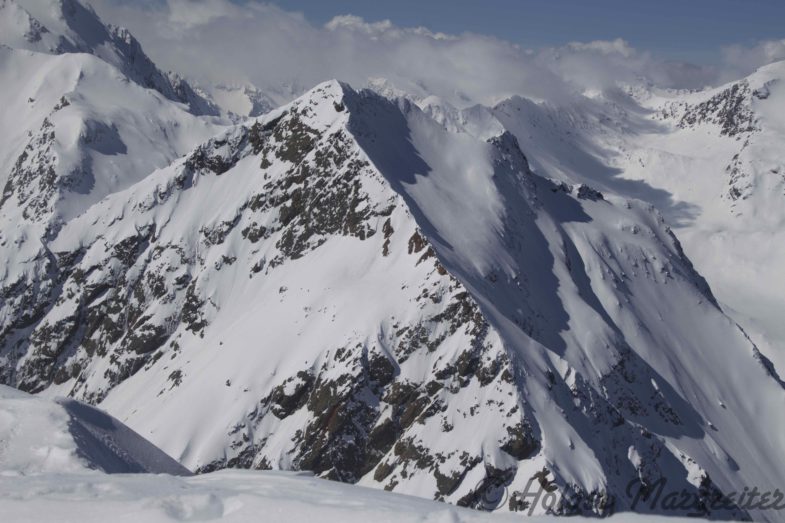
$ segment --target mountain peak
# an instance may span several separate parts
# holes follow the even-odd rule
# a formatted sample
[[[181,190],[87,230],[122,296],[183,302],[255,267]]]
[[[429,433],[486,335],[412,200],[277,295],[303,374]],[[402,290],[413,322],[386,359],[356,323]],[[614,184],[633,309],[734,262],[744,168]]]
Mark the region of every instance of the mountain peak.
[[[320,83],[300,96],[297,100],[308,100],[310,104],[327,104],[331,103],[338,104],[342,104],[347,96],[357,95],[357,93],[350,85],[337,79],[330,79]]]
[[[78,53],[92,54],[116,67],[131,80],[147,88],[155,89],[168,99],[187,104],[193,114],[215,115],[219,112],[216,107],[197,93],[181,77],[174,82],[156,66],[146,54],[137,39],[125,28],[103,23],[93,9],[77,0],[2,0],[0,6],[0,42],[14,48],[26,49],[51,54]]]
[[[0,4],[0,17],[5,18],[11,17],[27,22],[18,27],[17,31],[6,33],[3,39],[10,39],[16,37],[18,46],[42,52],[56,53],[79,52],[93,52],[97,46],[109,40],[109,32],[91,6],[84,5],[76,0],[3,0],[4,4]]]
[[[273,120],[288,112],[296,113],[298,119],[311,128],[320,132],[326,131],[338,121],[345,124],[348,120],[347,99],[357,94],[349,85],[336,79],[332,79],[318,84],[288,104],[274,110],[263,116],[261,120],[268,121]]]

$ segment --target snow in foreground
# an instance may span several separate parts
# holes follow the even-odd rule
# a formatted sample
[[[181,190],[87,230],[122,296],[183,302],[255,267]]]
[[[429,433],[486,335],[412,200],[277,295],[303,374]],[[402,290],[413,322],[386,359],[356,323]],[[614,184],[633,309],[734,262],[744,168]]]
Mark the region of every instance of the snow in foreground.
[[[62,399],[52,401],[0,385],[0,522],[139,522],[159,522],[200,520],[287,522],[337,521],[346,522],[449,522],[518,521],[525,516],[518,514],[500,515],[460,508],[443,503],[320,479],[305,473],[225,470],[195,477],[152,444],[112,417],[97,409],[73,400]],[[611,521],[647,522],[658,518],[621,515]],[[530,518],[536,521],[551,521],[557,518]]]
[[[456,507],[442,503],[285,472],[227,470],[199,476],[175,477],[166,475],[134,474],[107,475],[99,472],[76,474],[17,477],[0,477],[0,522],[32,521],[127,522],[145,521],[150,523],[176,521],[217,520],[232,522],[344,522],[348,523],[419,522],[437,523],[539,521],[566,521],[556,517],[527,517],[519,514],[493,514]],[[610,518],[610,522],[688,521],[683,519],[621,514]]]
[[[0,476],[5,478],[18,476],[51,475],[97,471],[109,473],[163,473],[179,475],[191,475],[190,471],[145,439],[119,421],[98,409],[78,401],[64,398],[52,401],[31,395],[0,384]],[[0,500],[5,491],[0,490]]]

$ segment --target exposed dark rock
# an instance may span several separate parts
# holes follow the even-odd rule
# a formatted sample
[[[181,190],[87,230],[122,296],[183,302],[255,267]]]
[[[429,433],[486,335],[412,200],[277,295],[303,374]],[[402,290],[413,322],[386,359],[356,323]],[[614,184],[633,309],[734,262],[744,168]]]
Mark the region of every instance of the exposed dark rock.
[[[512,426],[506,427],[508,438],[503,441],[500,448],[512,456],[519,460],[523,460],[532,456],[539,448],[539,443],[534,437],[530,428],[522,423]]]

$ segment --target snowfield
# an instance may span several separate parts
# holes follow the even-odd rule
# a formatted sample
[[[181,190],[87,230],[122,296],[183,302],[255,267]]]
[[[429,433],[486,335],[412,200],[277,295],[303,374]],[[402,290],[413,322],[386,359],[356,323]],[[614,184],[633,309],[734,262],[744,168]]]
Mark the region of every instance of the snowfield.
[[[127,522],[169,523],[185,521],[309,523],[316,521],[330,523],[473,523],[560,522],[564,519],[554,516],[531,516],[491,513],[457,507],[424,499],[339,483],[290,472],[228,470],[188,478],[159,475],[137,475],[69,474],[12,478],[0,476],[0,520],[7,523],[40,522],[82,523]],[[695,519],[629,514],[619,514],[603,520],[612,523],[694,523]],[[597,520],[570,517],[571,522]]]
[[[418,105],[449,129],[484,136],[504,128],[516,136],[536,173],[571,183],[585,183],[599,190],[645,201],[655,206],[673,228],[699,272],[706,277],[723,308],[742,325],[761,351],[781,369],[785,368],[785,331],[781,320],[785,306],[785,278],[780,268],[785,264],[785,206],[785,160],[781,151],[785,134],[785,62],[775,62],[742,79],[715,88],[693,91],[677,91],[637,85],[593,93],[567,106],[512,97],[491,107],[477,106],[460,110],[432,96],[417,101]]]

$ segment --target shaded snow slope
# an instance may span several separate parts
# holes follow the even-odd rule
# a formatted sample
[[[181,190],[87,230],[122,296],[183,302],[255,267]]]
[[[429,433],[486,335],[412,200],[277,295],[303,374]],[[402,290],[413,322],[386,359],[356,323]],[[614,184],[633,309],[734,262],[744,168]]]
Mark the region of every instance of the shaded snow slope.
[[[506,130],[515,135],[536,173],[574,184],[588,184],[599,190],[646,201],[661,211],[683,242],[688,255],[709,282],[726,311],[739,321],[764,353],[775,363],[781,375],[785,366],[785,331],[780,320],[785,310],[785,279],[780,268],[785,262],[785,212],[785,161],[781,146],[785,137],[783,122],[785,61],[766,66],[748,77],[716,88],[697,91],[666,91],[637,86],[608,90],[588,98],[579,98],[569,105],[557,105],[514,97],[491,107],[478,106],[461,111],[432,96],[417,103],[447,129],[480,137]]]
[[[161,474],[190,475],[189,471],[156,447],[123,424],[102,411],[81,402],[63,398],[53,401],[39,398],[0,384],[0,476],[5,477],[4,482],[19,482],[18,476],[41,476],[56,484],[60,474],[83,472],[87,469],[111,473],[132,473],[141,472]],[[0,498],[9,494],[8,484],[0,488]]]

